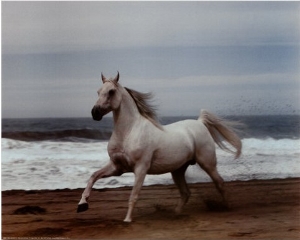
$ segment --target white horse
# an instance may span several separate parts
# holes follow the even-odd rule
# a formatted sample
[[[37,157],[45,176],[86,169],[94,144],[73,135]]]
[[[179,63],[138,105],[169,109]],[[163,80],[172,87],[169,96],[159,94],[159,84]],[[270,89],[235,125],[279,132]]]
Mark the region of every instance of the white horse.
[[[148,101],[152,95],[148,93],[142,93],[123,87],[118,83],[119,77],[119,72],[114,79],[107,79],[101,74],[103,85],[98,92],[99,98],[92,110],[92,115],[94,120],[100,121],[104,115],[113,111],[114,127],[113,132],[107,147],[110,160],[106,166],[92,174],[84,191],[78,206],[77,212],[81,212],[88,209],[88,205],[87,201],[89,197],[94,183],[99,179],[114,176],[119,176],[126,172],[133,172],[135,176],[135,180],[129,201],[128,211],[124,221],[131,222],[133,210],[145,178],[146,174],[162,174],[170,172],[175,183],[179,189],[181,197],[176,208],[176,212],[180,212],[189,199],[190,193],[185,180],[185,172],[188,166],[197,163],[211,178],[225,201],[223,181],[216,168],[216,160],[215,143],[221,148],[234,154],[237,159],[240,155],[242,146],[241,141],[227,122],[202,109],[199,120],[186,120],[163,126],[156,120],[156,115],[154,109],[149,105]],[[235,150],[235,152],[225,144],[223,140],[227,141]]]

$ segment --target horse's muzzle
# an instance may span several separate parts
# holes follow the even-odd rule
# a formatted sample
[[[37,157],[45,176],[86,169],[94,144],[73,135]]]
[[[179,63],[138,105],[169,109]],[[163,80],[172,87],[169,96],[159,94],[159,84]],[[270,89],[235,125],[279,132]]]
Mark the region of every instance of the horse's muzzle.
[[[93,120],[98,121],[100,121],[102,118],[104,114],[102,112],[101,108],[98,106],[94,106],[91,112],[93,119]]]

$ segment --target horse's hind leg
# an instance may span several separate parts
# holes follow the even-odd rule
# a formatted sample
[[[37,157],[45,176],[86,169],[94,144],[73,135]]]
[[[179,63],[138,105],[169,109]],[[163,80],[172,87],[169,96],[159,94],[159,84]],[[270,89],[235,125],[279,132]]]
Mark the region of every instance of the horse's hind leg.
[[[185,174],[186,170],[189,165],[189,163],[187,163],[180,168],[172,172],[172,177],[174,182],[178,188],[181,196],[181,198],[178,203],[175,210],[177,214],[181,212],[183,207],[187,202],[191,194],[186,182],[185,178]]]
[[[82,212],[88,210],[88,205],[87,201],[89,197],[93,186],[96,181],[101,178],[104,178],[112,176],[119,176],[123,173],[117,169],[112,162],[111,162],[101,169],[97,171],[92,174],[84,191],[82,195],[82,197],[78,205],[77,212]]]
[[[222,197],[223,201],[223,203],[226,203],[226,197],[224,185],[224,181],[223,179],[218,172],[216,168],[214,170],[210,171],[206,171],[208,174],[212,179],[215,184],[216,187],[220,193]]]
[[[197,162],[204,171],[210,176],[214,183],[217,189],[220,193],[222,197],[223,201],[224,204],[227,205],[226,199],[226,195],[224,187],[224,181],[222,177],[220,175],[217,170],[216,163],[216,156],[214,153],[213,156],[205,158],[203,156],[198,159]]]

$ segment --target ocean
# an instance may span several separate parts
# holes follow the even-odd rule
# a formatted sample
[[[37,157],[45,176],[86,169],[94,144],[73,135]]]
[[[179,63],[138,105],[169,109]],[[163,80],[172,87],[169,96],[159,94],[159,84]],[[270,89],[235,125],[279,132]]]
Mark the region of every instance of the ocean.
[[[109,158],[106,149],[108,141],[113,129],[112,117],[104,117],[101,122],[96,122],[89,118],[9,119],[2,119],[2,154],[2,190],[22,189],[27,190],[47,189],[84,188],[91,174],[105,165]],[[283,178],[300,177],[300,116],[226,116],[230,120],[238,120],[246,125],[239,134],[243,144],[242,156],[234,161],[234,156],[217,148],[218,170],[225,181]],[[94,186],[96,188],[114,188],[124,186],[132,186],[134,177],[133,173],[126,173],[119,177],[113,177],[98,180]],[[187,183],[208,182],[212,180],[195,164],[189,167],[186,173]],[[165,184],[163,185],[173,184],[170,173],[161,175],[147,175],[144,185]],[[161,124],[167,124],[185,119],[194,119],[198,117],[161,117]]]

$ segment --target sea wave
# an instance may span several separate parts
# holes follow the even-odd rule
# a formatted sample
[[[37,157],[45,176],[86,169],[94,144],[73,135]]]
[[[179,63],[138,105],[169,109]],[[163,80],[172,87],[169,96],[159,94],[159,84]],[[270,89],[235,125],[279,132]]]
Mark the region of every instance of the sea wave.
[[[271,138],[261,139],[253,138],[249,138],[247,139],[243,139],[244,153],[245,154],[249,156],[255,155],[262,156],[288,156],[286,155],[293,156],[298,156],[300,153],[300,139],[275,139]]]
[[[108,130],[85,129],[72,129],[68,130],[46,131],[28,131],[6,132],[2,132],[2,138],[7,138],[16,140],[29,141],[43,141],[47,140],[64,141],[71,141],[71,142],[91,140],[108,140],[110,137],[112,132]]]
[[[91,174],[105,165],[109,159],[107,152],[107,141],[78,142],[58,141],[24,141],[2,138],[2,190],[17,189],[39,189],[84,188]],[[242,156],[235,161],[232,155],[217,148],[218,169],[222,177],[227,181],[240,180],[300,177],[300,139],[282,139],[277,140],[269,138],[264,140],[252,138],[242,139],[243,147]],[[128,173],[118,177],[113,177],[106,179],[101,179],[96,183],[95,188],[112,188],[124,186],[132,186],[134,179],[134,174]],[[200,170],[200,166],[195,165],[188,168],[186,175],[187,181],[191,183],[198,182],[206,182],[211,180],[204,171]],[[161,184],[173,184],[170,174],[165,174],[157,176],[147,176],[144,185]]]

